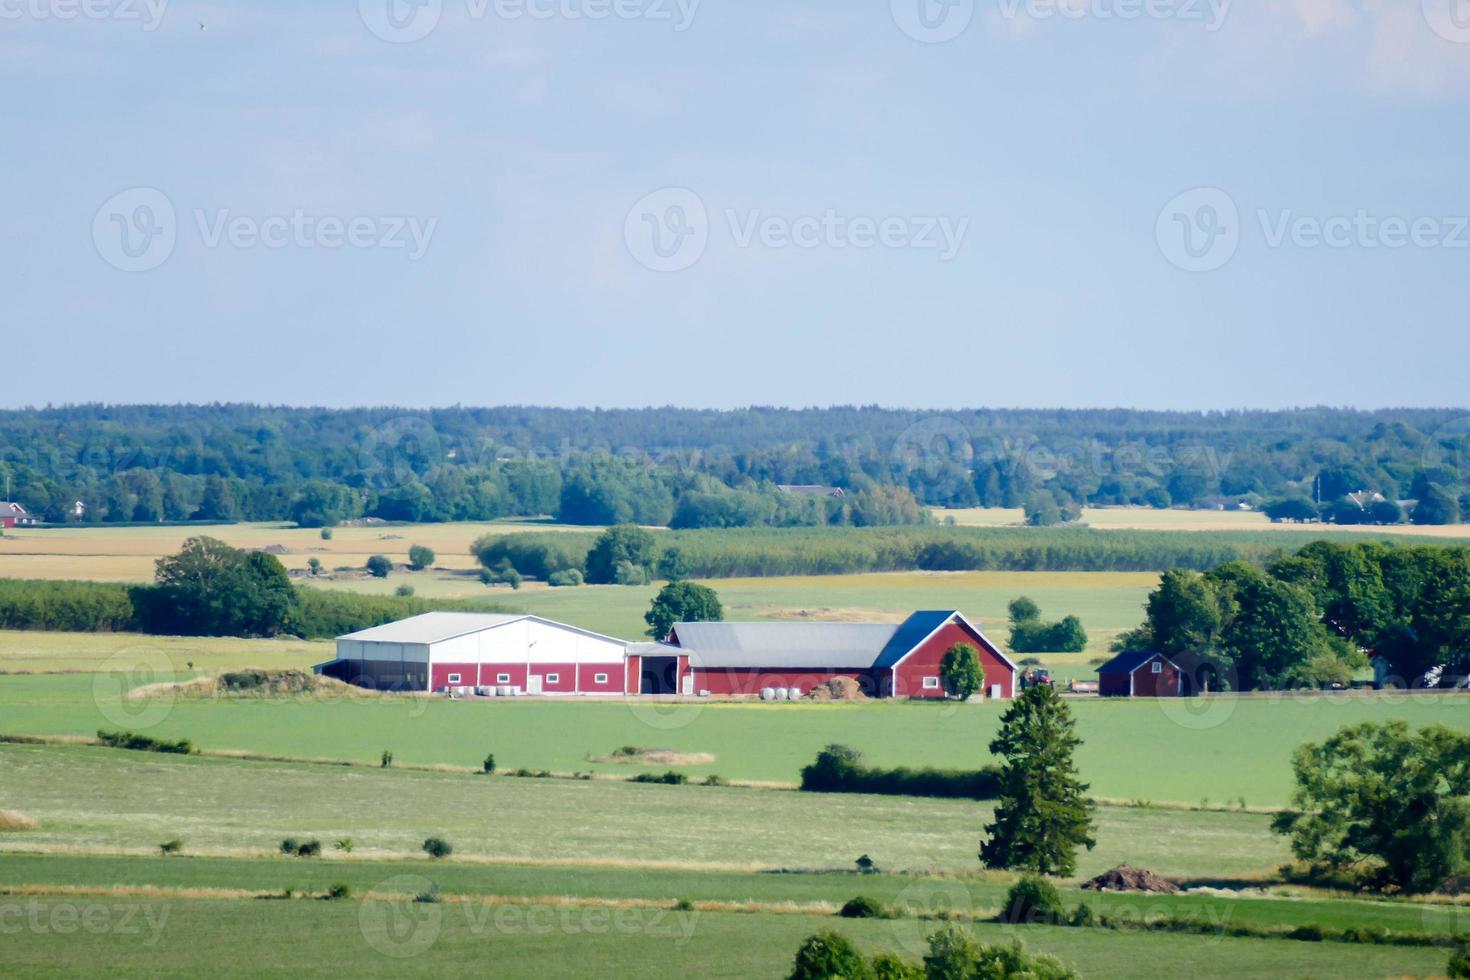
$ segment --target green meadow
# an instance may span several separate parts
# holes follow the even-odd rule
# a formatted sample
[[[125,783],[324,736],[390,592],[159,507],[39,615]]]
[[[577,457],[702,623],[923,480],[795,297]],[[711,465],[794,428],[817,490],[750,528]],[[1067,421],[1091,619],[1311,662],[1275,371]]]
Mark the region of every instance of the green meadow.
[[[386,749],[402,764],[476,766],[492,751],[501,767],[628,774],[637,768],[589,760],[625,745],[711,754],[714,762],[685,767],[691,775],[791,784],[825,744],[842,741],[863,750],[874,764],[977,768],[990,760],[986,749],[1004,708],[999,704],[654,703],[646,701],[529,701],[451,702],[439,699],[394,697],[342,700],[317,697],[263,700],[122,699],[129,675],[77,674],[0,677],[0,734],[90,736],[99,728],[130,728],[160,737],[189,738],[202,749],[373,762]],[[1303,697],[1219,697],[1176,701],[1083,699],[1071,702],[1084,743],[1078,756],[1082,774],[1100,798],[1276,807],[1286,804],[1291,789],[1290,754],[1301,742],[1323,739],[1344,724],[1396,718],[1462,727],[1470,699],[1465,695],[1352,694]],[[144,670],[137,679],[157,679]]]

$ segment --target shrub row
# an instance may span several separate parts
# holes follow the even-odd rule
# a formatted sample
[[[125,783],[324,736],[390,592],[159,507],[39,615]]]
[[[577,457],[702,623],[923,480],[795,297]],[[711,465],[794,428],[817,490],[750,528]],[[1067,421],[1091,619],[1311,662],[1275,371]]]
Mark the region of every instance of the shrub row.
[[[166,740],[126,731],[115,731],[97,730],[97,738],[103,745],[114,748],[175,754],[191,754],[194,750],[190,739]]]
[[[1301,544],[1292,532],[1246,532],[1104,531],[1086,528],[980,528],[912,526],[892,527],[760,528],[673,531],[657,536],[660,550],[677,549],[690,577],[705,578],[833,574],[919,570],[1154,571],[1177,567],[1204,571],[1232,560],[1258,561]],[[595,533],[561,532],[522,532],[479,539],[473,549],[487,568],[503,560],[524,575],[541,579],[568,568],[585,574],[587,553],[597,538]]]
[[[994,766],[975,771],[901,767],[885,769],[863,765],[861,752],[835,743],[826,747],[812,764],[801,770],[801,789],[805,791],[835,793],[857,793],[985,800],[996,798],[999,787],[999,771]]]

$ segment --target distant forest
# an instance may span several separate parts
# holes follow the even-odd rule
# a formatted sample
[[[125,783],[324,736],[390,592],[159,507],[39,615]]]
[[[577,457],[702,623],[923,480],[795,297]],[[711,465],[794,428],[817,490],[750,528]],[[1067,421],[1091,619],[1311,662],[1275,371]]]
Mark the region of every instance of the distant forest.
[[[978,410],[922,412],[876,408],[700,410],[569,410],[532,407],[340,410],[242,405],[168,406],[86,406],[0,411],[0,490],[46,521],[137,522],[200,520],[290,520],[320,526],[365,516],[397,521],[484,520],[513,515],[549,515],[573,524],[632,522],[688,528],[764,526],[889,526],[930,522],[929,506],[1023,507],[1035,524],[1069,519],[1079,506],[1256,507],[1282,519],[1366,523],[1455,523],[1470,504],[1470,412],[1410,408],[1369,412],[1323,408],[1199,413],[1116,410]],[[842,488],[842,496],[782,491],[783,484]]]

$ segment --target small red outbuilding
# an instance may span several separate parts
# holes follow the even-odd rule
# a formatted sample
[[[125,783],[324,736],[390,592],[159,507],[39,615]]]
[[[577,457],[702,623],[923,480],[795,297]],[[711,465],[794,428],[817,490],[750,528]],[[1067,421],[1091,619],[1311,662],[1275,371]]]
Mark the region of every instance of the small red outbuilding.
[[[1151,651],[1135,651],[1121,654],[1099,667],[1099,693],[1104,697],[1180,697],[1182,693],[1180,668],[1164,655]]]

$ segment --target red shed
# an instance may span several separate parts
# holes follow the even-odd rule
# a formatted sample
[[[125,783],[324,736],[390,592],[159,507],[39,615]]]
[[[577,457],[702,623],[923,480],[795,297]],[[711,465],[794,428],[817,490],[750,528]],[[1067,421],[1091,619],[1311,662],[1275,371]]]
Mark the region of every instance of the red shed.
[[[1151,651],[1135,651],[1121,654],[1099,667],[1099,693],[1105,697],[1182,697],[1181,670],[1173,661],[1161,654]]]

